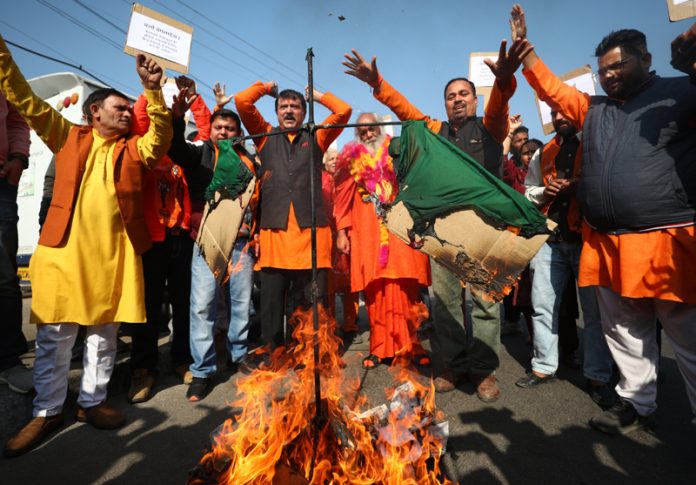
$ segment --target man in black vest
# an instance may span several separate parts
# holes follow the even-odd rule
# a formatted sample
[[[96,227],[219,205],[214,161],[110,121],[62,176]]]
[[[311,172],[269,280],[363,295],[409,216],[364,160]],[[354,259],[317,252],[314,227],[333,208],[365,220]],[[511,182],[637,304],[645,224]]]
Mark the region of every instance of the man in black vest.
[[[693,411],[696,415],[696,278],[696,117],[696,30],[695,26],[673,41],[672,63],[690,76],[664,78],[654,73],[645,35],[635,29],[625,29],[609,33],[596,48],[599,82],[606,95],[591,96],[561,82],[533,51],[525,58],[523,74],[541,99],[560,112],[577,128],[583,130],[583,158],[578,190],[578,199],[584,222],[578,286],[594,288],[597,295],[605,338],[621,375],[616,390],[620,398],[613,407],[589,420],[592,427],[609,434],[624,434],[634,430],[652,426],[657,405],[657,370],[660,354],[656,339],[656,323],[658,319],[672,344]],[[512,34],[519,40],[527,37],[525,14],[518,4],[511,11]]]
[[[311,196],[316,203],[318,288],[319,303],[325,304],[327,289],[327,269],[331,267],[332,234],[323,204],[321,185],[321,170],[323,154],[340,134],[343,129],[318,130],[313,144],[309,131],[302,128],[306,112],[305,96],[295,90],[284,90],[277,94],[277,84],[273,82],[257,82],[235,96],[236,107],[249,134],[269,133],[271,136],[254,139],[261,162],[259,233],[257,248],[261,290],[260,313],[263,343],[269,349],[286,344],[283,322],[286,308],[310,307],[311,298]],[[313,98],[333,112],[324,120],[323,124],[343,124],[348,122],[352,111],[350,106],[329,93],[321,93],[315,89]],[[265,95],[276,97],[275,105],[279,125],[274,127],[264,119],[254,104]],[[310,192],[310,170],[314,171],[314,194]],[[281,130],[293,130],[289,133],[271,134]],[[314,165],[310,166],[312,150]]]
[[[447,122],[440,122],[422,113],[380,76],[374,57],[369,64],[355,50],[345,56],[346,73],[354,76],[372,86],[374,97],[387,106],[402,120],[426,120],[428,128],[446,138],[467,153],[495,176],[501,177],[504,141],[509,131],[509,114],[508,101],[514,93],[517,84],[513,74],[531,47],[524,41],[514,43],[508,52],[503,40],[497,62],[486,60],[496,79],[483,117],[476,117],[477,107],[476,87],[466,78],[454,78],[445,85],[444,94]],[[459,278],[431,259],[432,278],[434,295],[435,337],[444,355],[446,370],[435,382],[437,392],[453,391],[458,380],[468,372],[477,389],[477,396],[484,402],[496,401],[500,393],[494,373],[499,365],[500,331],[500,305],[486,300],[475,292],[470,295],[473,303],[472,320],[473,342],[470,346],[465,329],[461,287]]]

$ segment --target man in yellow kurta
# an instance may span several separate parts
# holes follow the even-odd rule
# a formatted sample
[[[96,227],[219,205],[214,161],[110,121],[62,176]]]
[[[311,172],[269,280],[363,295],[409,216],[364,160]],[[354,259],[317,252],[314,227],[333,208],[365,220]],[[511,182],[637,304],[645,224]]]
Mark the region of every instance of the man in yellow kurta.
[[[32,92],[0,37],[0,90],[56,155],[56,175],[53,198],[37,249],[31,259],[30,271],[33,287],[31,322],[39,324],[36,341],[34,418],[16,435],[8,441],[4,451],[6,456],[17,456],[30,450],[61,426],[71,352],[80,324],[87,328],[83,363],[84,369],[78,401],[77,419],[105,429],[119,428],[125,421],[123,414],[105,404],[107,387],[115,362],[118,322],[145,323],[143,279],[140,254],[151,246],[142,210],[142,177],[145,167],[153,166],[167,152],[172,136],[171,120],[165,106],[160,88],[162,69],[152,60],[138,55],[137,69],[148,100],[149,130],[142,138],[130,134],[130,103],[124,95],[113,89],[99,89],[86,98],[83,109],[91,125],[84,127],[73,125]]]

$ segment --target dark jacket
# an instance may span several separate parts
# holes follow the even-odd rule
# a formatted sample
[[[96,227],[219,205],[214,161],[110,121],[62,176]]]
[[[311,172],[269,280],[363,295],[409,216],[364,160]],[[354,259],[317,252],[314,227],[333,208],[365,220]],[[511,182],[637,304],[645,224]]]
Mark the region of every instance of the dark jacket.
[[[502,178],[503,146],[493,138],[485,127],[481,117],[470,117],[462,126],[458,131],[453,130],[448,122],[442,122],[440,130],[438,134],[446,138],[473,158],[498,178]]]
[[[269,136],[259,153],[262,170],[260,226],[263,229],[287,229],[290,203],[292,203],[299,227],[306,228],[311,226],[310,173],[311,151],[314,150],[314,198],[316,206],[316,220],[318,228],[328,226],[328,219],[324,210],[321,181],[322,152],[315,142],[313,146],[308,132],[302,129],[291,142],[286,135]],[[277,126],[271,133],[278,131]]]
[[[639,91],[624,102],[604,96],[593,96],[585,119],[583,131],[583,148],[584,152],[581,181],[578,194],[582,212],[587,222],[597,230],[607,233],[632,232],[696,221],[696,86],[690,84],[688,77],[668,78],[653,76]]]

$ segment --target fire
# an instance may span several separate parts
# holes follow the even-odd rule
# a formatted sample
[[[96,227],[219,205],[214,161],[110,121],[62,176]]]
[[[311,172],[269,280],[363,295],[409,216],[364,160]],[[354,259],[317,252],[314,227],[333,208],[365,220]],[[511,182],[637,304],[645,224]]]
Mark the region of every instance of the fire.
[[[237,397],[231,404],[235,411],[235,417],[226,421],[217,432],[212,449],[190,474],[188,484],[325,484],[400,484],[407,485],[452,483],[442,475],[439,465],[447,433],[442,413],[435,410],[433,383],[424,386],[405,367],[393,366],[391,372],[399,386],[386,390],[390,403],[367,410],[366,397],[359,395],[359,381],[346,378],[342,370],[346,366],[339,354],[340,339],[334,335],[335,323],[320,307],[320,324],[318,334],[322,408],[317,421],[314,381],[314,333],[311,312],[298,312],[292,317],[294,347],[276,349],[270,357],[270,364],[237,381]]]

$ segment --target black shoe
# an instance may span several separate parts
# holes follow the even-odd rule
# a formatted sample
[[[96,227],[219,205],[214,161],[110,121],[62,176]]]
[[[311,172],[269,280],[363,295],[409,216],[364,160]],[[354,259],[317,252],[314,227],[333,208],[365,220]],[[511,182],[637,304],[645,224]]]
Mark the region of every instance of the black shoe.
[[[196,402],[202,400],[210,392],[211,386],[211,379],[207,378],[193,377],[193,379],[187,390],[186,395],[187,399],[192,402]]]
[[[541,384],[546,383],[554,379],[554,375],[550,375],[546,377],[541,377],[537,375],[533,372],[528,372],[526,376],[518,380],[515,384],[519,387],[524,388],[528,388],[535,387]]]
[[[567,353],[563,353],[561,357],[561,361],[567,368],[572,369],[578,369],[582,368],[582,363],[579,358],[576,352],[569,352]]]
[[[605,409],[612,407],[618,401],[618,396],[614,390],[607,384],[594,385],[591,383],[588,383],[591,400],[601,407]]]
[[[608,410],[590,419],[589,424],[596,429],[610,435],[626,434],[639,429],[648,428],[652,429],[654,426],[654,413],[644,416],[639,415],[631,403],[626,400],[619,398],[617,402]]]

